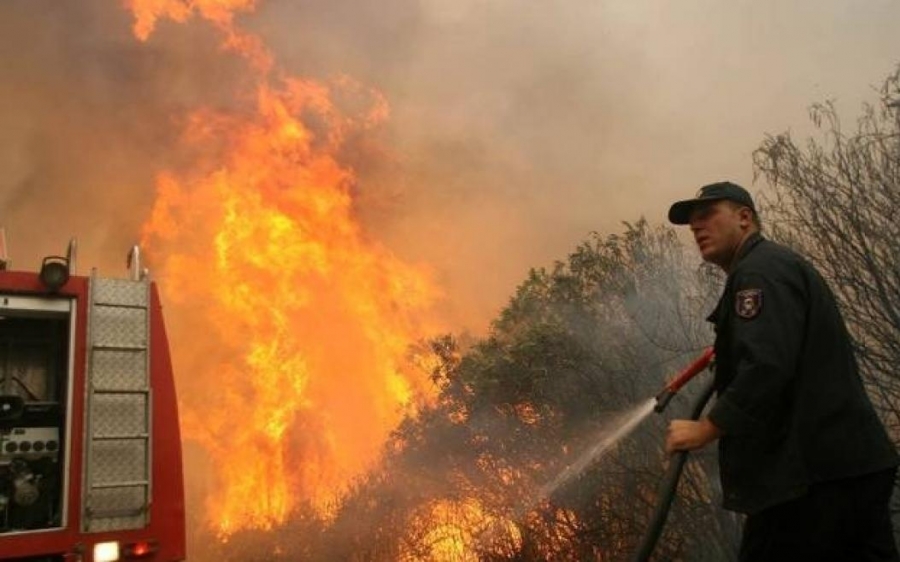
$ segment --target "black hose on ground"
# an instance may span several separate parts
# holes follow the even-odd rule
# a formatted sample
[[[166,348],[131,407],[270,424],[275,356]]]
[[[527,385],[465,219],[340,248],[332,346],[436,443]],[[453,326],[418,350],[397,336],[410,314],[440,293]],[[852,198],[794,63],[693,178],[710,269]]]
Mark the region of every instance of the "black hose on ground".
[[[654,550],[664,527],[671,505],[674,499],[678,484],[683,468],[688,456],[688,451],[679,451],[672,455],[669,466],[660,485],[658,496],[660,500],[653,514],[640,546],[632,560],[634,562],[644,562],[648,561]],[[700,394],[692,412],[691,419],[696,421],[700,417],[713,392],[713,381],[709,381]]]

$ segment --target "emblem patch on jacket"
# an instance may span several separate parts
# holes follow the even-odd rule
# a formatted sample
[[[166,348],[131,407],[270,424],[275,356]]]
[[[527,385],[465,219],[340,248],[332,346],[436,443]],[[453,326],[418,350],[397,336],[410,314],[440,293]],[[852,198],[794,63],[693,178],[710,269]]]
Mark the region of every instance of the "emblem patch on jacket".
[[[761,310],[763,303],[763,294],[761,289],[747,289],[736,292],[735,312],[741,317],[747,319],[751,319],[757,316]]]

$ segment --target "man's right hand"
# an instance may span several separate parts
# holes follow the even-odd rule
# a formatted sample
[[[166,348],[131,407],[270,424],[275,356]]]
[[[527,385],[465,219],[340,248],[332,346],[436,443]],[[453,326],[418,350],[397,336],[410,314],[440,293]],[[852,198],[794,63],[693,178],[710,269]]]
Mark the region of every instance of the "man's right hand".
[[[721,436],[721,430],[717,427],[706,417],[698,421],[688,420],[675,420],[671,421],[668,428],[665,448],[667,453],[671,454],[680,451],[689,451],[700,449]]]

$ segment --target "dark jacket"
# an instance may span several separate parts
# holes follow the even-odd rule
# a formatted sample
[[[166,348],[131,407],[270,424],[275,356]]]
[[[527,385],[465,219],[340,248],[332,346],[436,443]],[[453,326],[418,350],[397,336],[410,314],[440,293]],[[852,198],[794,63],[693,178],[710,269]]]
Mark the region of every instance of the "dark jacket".
[[[803,495],[811,484],[867,474],[898,465],[898,456],[870,402],[860,378],[850,339],[832,293],[813,266],[789,249],[754,234],[743,244],[737,263],[728,276],[723,294],[710,319],[716,326],[716,387],[718,398],[708,417],[724,433],[718,444],[724,508],[749,514]]]

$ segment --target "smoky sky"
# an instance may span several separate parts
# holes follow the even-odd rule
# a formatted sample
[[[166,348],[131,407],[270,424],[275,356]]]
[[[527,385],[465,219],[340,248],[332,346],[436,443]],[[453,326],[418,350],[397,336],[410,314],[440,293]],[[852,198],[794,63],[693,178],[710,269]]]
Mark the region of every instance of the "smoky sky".
[[[442,308],[458,325],[477,330],[500,309],[529,268],[562,259],[591,231],[612,232],[643,215],[660,223],[671,200],[690,195],[704,182],[730,178],[753,189],[751,155],[766,133],[808,134],[807,106],[832,98],[849,123],[900,59],[900,3],[895,0],[758,1],[444,0],[272,0],[260,2],[255,13],[238,16],[245,28],[260,35],[283,72],[320,81],[344,74],[385,95],[392,117],[372,136],[381,150],[347,158],[356,173],[357,211],[370,237],[411,262],[429,264],[446,295]],[[116,0],[3,0],[0,6],[0,222],[7,230],[14,266],[33,268],[42,255],[62,252],[70,236],[79,237],[81,263],[118,267],[153,203],[155,174],[191,164],[177,143],[186,116],[199,106],[223,108],[242,103],[235,96],[247,73],[241,62],[222,53],[209,26],[196,19],[185,25],[163,21],[145,44],[132,38],[130,17]]]
[[[70,237],[78,238],[80,274],[93,265],[110,274],[122,274],[128,249],[139,240],[140,231],[154,200],[154,179],[161,170],[181,166],[185,157],[175,149],[187,114],[201,105],[216,107],[230,103],[227,84],[233,81],[233,61],[196,54],[203,48],[214,54],[215,40],[208,31],[198,27],[191,36],[171,36],[162,44],[142,45],[131,37],[129,17],[117,3],[102,1],[69,2],[12,0],[0,3],[0,170],[0,225],[5,226],[14,268],[36,269],[42,256],[64,253]]]
[[[672,199],[692,195],[701,184],[729,178],[754,189],[751,156],[766,132],[809,133],[807,110],[811,103],[832,98],[851,124],[860,104],[900,60],[900,2],[659,1],[385,0],[380,2],[332,1],[269,2],[255,23],[286,62],[302,73],[346,72],[383,90],[393,109],[390,146],[399,156],[403,173],[370,174],[370,189],[394,197],[383,207],[369,205],[383,236],[412,257],[438,264],[453,295],[475,315],[494,312],[531,265],[546,265],[562,257],[591,230],[612,231],[642,215],[660,223]]]

